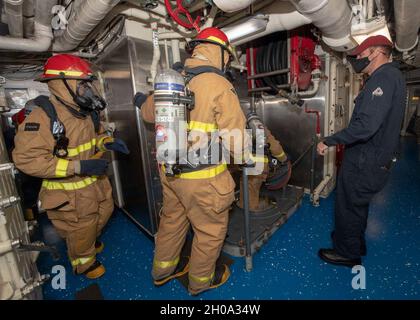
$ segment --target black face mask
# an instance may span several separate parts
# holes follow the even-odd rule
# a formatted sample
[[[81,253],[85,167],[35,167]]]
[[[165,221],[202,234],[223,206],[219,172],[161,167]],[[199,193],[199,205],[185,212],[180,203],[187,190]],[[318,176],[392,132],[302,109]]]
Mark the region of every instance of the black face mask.
[[[83,108],[94,111],[100,111],[105,109],[107,105],[104,99],[100,95],[95,86],[89,81],[80,81],[77,86],[76,93],[77,98],[78,96],[79,103],[77,104]]]
[[[105,109],[107,105],[105,101],[96,90],[95,86],[93,86],[91,81],[79,81],[76,89],[76,93],[72,90],[65,79],[63,79],[65,85],[72,97],[74,102],[79,106],[82,110],[90,112],[95,111],[100,111]]]
[[[347,60],[349,61],[352,66],[354,71],[357,73],[361,73],[371,62],[368,58],[368,57],[361,58],[359,59],[347,56]]]

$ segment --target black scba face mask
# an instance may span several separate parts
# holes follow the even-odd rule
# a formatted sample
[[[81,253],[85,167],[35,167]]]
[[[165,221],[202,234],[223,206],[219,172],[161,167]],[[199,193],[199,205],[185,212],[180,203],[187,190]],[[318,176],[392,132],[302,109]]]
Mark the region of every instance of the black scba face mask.
[[[72,97],[74,102],[83,110],[91,112],[94,111],[101,111],[105,109],[107,105],[104,99],[102,98],[97,89],[92,83],[92,80],[82,80],[77,82],[76,93],[72,90],[65,79],[63,79],[65,85]]]
[[[91,81],[81,81],[77,83],[76,93],[76,97],[77,101],[75,101],[81,108],[93,111],[100,111],[105,109],[107,105],[104,99],[100,95],[97,89],[92,83]]]

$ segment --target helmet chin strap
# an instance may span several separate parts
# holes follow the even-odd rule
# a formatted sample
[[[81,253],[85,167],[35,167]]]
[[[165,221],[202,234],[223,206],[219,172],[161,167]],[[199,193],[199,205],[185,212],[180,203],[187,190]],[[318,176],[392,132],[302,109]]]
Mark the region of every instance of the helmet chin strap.
[[[53,96],[62,104],[66,107],[71,114],[77,118],[83,119],[86,118],[86,117],[88,113],[86,112],[82,109],[79,111],[75,109],[70,105],[67,103],[62,99],[56,95]]]

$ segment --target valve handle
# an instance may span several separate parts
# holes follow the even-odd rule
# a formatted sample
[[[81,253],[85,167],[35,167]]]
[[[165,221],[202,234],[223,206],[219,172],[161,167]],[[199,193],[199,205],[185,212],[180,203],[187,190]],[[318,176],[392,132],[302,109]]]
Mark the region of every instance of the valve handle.
[[[165,0],[165,5],[167,10],[169,14],[174,20],[176,22],[180,25],[188,29],[196,29],[198,33],[200,31],[199,24],[201,17],[198,15],[194,21],[191,15],[187,9],[183,7],[182,2],[182,0],[177,0],[176,2],[177,6],[176,8],[172,8],[172,6],[170,2],[170,0]],[[189,22],[187,22],[180,17],[184,15],[188,21]]]

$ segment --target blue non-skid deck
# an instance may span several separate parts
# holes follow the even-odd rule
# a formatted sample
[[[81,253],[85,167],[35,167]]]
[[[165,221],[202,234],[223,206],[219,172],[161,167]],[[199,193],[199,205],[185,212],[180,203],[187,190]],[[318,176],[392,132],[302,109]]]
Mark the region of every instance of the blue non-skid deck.
[[[385,189],[375,197],[371,207],[366,239],[369,253],[362,262],[366,270],[366,289],[353,290],[351,283],[354,276],[349,268],[331,266],[321,261],[316,254],[320,247],[329,247],[333,221],[334,193],[328,199],[321,199],[321,206],[317,208],[312,207],[307,196],[303,201],[303,205],[254,257],[254,269],[251,273],[244,272],[244,260],[240,258],[233,258],[235,262],[231,268],[232,274],[227,284],[217,289],[208,291],[197,297],[191,297],[180,283],[176,280],[158,288],[154,287],[150,276],[153,253],[153,244],[125,215],[118,211],[114,214],[104,232],[102,239],[105,244],[105,251],[98,256],[108,270],[101,279],[90,281],[72,274],[70,265],[66,258],[65,245],[58,237],[45,217],[42,220],[42,232],[46,242],[58,245],[62,255],[58,262],[54,261],[46,254],[40,254],[39,267],[42,273],[50,273],[53,265],[59,264],[65,266],[67,273],[66,290],[53,290],[50,281],[44,285],[44,298],[49,299],[75,299],[75,292],[97,282],[105,299],[367,299],[420,299],[420,146],[415,145],[415,139],[405,137],[402,141],[402,155]]]

